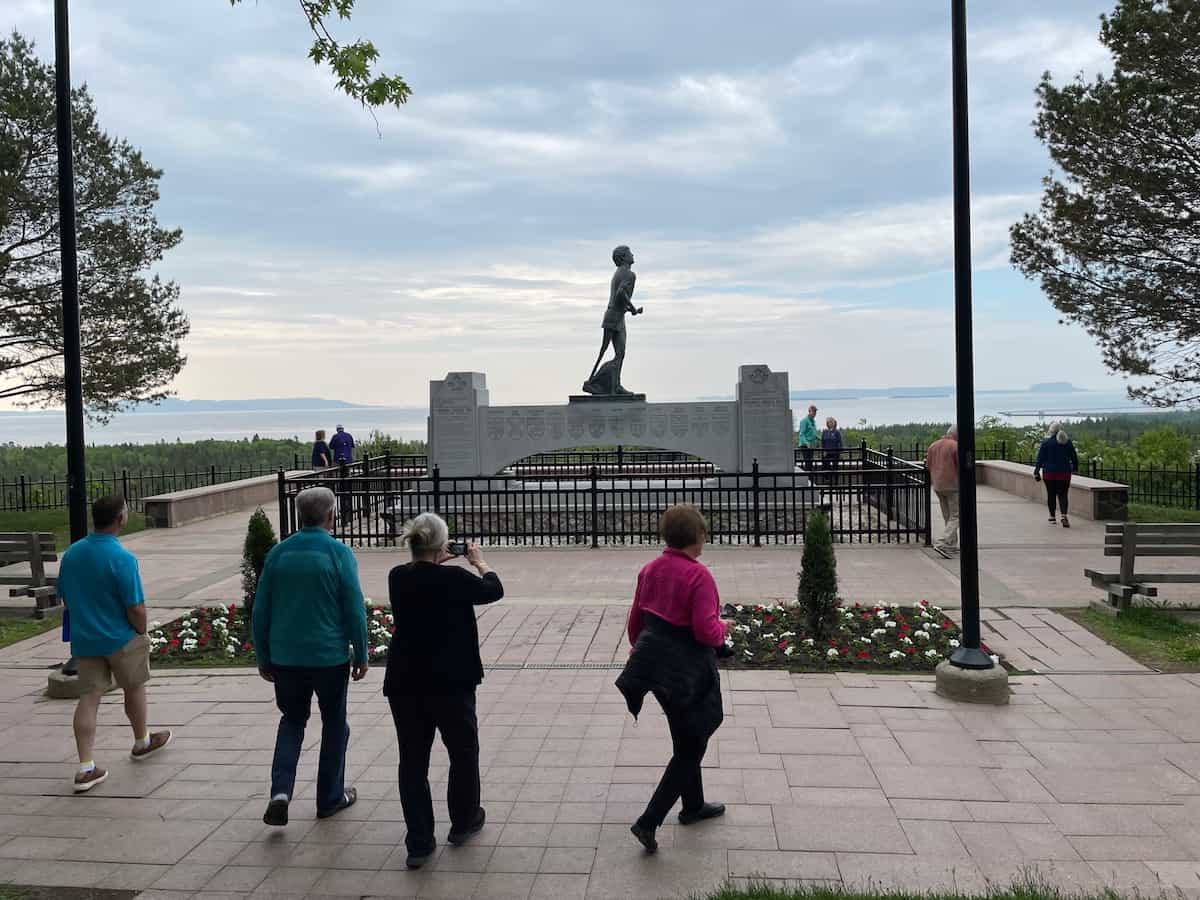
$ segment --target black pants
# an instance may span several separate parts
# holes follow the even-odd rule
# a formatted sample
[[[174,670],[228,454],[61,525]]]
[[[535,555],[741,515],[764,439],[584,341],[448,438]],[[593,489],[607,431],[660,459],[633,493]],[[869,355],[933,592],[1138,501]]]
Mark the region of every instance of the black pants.
[[[801,449],[802,457],[804,461],[804,471],[811,473],[813,469],[813,462],[814,448],[808,447],[802,447]]]
[[[1063,516],[1068,516],[1068,501],[1070,485],[1070,480],[1054,480],[1046,479],[1044,482],[1046,487],[1048,508],[1051,519],[1055,516],[1057,502]]]
[[[319,756],[317,784],[317,807],[319,811],[333,810],[342,800],[344,793],[345,758],[350,730],[347,721],[347,698],[349,679],[349,664],[330,667],[272,667],[276,702],[281,714],[272,767],[271,797],[283,793],[290,799],[293,793],[306,725],[310,716],[312,699],[315,692],[322,719],[322,732]]]
[[[823,459],[823,464],[826,474],[827,483],[831,485],[836,485],[838,480],[837,469],[838,471],[839,457],[835,454],[826,454]]]
[[[480,808],[479,748],[475,690],[447,695],[396,695],[388,698],[399,741],[399,790],[407,828],[406,847],[410,853],[428,853],[435,847],[433,809],[428,773],[435,730],[439,731],[450,761],[447,797],[452,830],[464,830],[474,824]]]
[[[682,711],[670,707],[660,702],[666,714],[673,744],[673,754],[655,791],[644,813],[637,821],[640,826],[651,829],[660,827],[676,801],[681,799],[681,810],[692,814],[705,804],[701,768],[702,761],[707,748],[708,738],[696,735],[688,728]]]

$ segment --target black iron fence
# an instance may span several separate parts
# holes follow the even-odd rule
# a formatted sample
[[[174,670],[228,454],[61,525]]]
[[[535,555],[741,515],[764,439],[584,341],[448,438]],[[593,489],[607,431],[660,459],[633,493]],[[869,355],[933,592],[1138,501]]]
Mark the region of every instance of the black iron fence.
[[[459,478],[398,466],[392,457],[367,458],[352,465],[294,477],[279,474],[280,535],[286,536],[297,529],[296,497],[304,488],[319,485],[333,489],[339,506],[335,536],[353,546],[372,547],[396,546],[404,523],[424,511],[436,511],[446,519],[455,537],[489,545],[593,547],[658,543],[657,526],[662,510],[674,503],[692,503],[699,507],[710,523],[712,543],[752,545],[801,543],[810,513],[821,509],[828,515],[835,540],[845,543],[928,543],[930,539],[930,489],[924,467],[875,450],[849,449],[811,478],[802,472],[761,472],[755,464],[751,472],[605,472],[597,465],[575,474],[575,460],[561,462],[566,471],[551,475],[512,472],[490,477]],[[665,459],[630,464],[649,467],[685,465],[686,461]]]
[[[88,501],[107,495],[124,496],[132,508],[141,510],[144,498],[166,493],[276,474],[280,467],[259,464],[222,468],[212,466],[205,470],[189,471],[166,470],[134,472],[124,470],[107,473],[89,473],[87,484]],[[67,478],[31,478],[21,475],[11,479],[0,478],[0,512],[19,512],[67,508]]]

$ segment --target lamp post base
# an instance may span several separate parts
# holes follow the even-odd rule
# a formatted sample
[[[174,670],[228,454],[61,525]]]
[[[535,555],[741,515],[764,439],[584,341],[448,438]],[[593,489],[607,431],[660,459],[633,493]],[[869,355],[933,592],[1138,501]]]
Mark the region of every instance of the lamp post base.
[[[965,668],[947,659],[936,667],[936,691],[938,695],[954,700],[962,702],[997,705],[1008,705],[1010,696],[1007,671],[1001,665],[991,665],[987,668]]]

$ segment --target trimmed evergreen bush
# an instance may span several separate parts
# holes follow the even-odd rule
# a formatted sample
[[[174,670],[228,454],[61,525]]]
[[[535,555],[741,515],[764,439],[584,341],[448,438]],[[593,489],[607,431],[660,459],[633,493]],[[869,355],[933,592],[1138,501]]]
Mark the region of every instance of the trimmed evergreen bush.
[[[832,624],[839,605],[835,557],[829,522],[822,511],[817,510],[810,515],[807,524],[797,599],[808,625],[810,635],[819,640],[824,637]]]
[[[253,604],[258,581],[263,569],[267,555],[277,541],[271,522],[261,506],[251,516],[243,549],[243,557],[241,565],[244,606],[247,618],[252,614]]]

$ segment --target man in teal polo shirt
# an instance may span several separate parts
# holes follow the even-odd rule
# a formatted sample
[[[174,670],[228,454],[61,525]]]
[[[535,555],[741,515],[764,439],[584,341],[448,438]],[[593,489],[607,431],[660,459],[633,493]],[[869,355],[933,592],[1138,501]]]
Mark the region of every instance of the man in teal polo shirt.
[[[810,473],[813,469],[813,458],[814,450],[820,446],[820,436],[816,424],[816,417],[818,410],[815,405],[810,405],[808,409],[808,415],[801,420],[798,438],[798,444],[802,451],[805,471]]]
[[[131,756],[135,761],[147,758],[170,743],[171,731],[150,732],[147,724],[148,709],[145,685],[150,677],[146,610],[136,558],[117,540],[129,517],[123,497],[103,497],[92,503],[93,533],[72,545],[62,556],[57,585],[71,616],[70,638],[72,654],[77,659],[80,694],[73,724],[80,764],[73,784],[74,792],[87,792],[108,778],[107,770],[96,766],[93,757],[98,709],[103,695],[114,681],[124,691],[124,708],[135,735]]]
[[[349,735],[347,705],[349,677],[361,681],[368,669],[366,613],[355,558],[349,548],[331,536],[336,498],[328,488],[318,487],[302,491],[294,501],[301,529],[270,550],[257,586],[252,617],[253,640],[261,676],[274,685],[276,702],[281,714],[272,768],[271,797],[263,821],[270,826],[286,825],[313,694],[317,696],[322,722],[316,797],[318,818],[326,818],[354,804],[357,791],[344,785],[345,758]]]

